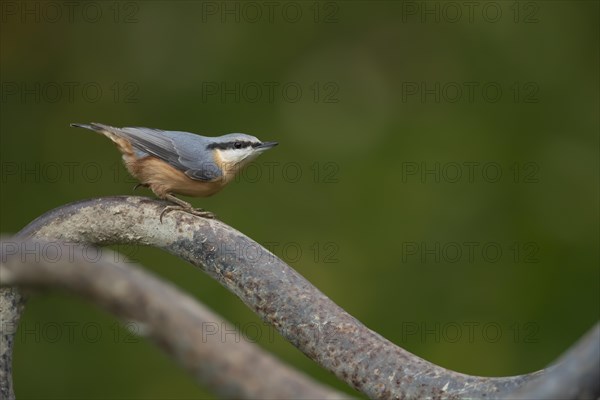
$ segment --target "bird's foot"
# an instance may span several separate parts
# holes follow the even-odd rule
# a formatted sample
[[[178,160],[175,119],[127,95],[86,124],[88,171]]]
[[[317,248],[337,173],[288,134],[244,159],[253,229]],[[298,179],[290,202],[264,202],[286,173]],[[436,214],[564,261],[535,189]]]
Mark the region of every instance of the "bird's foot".
[[[216,215],[211,212],[205,210],[200,208],[196,209],[191,204],[184,201],[170,194],[167,194],[163,197],[167,200],[176,204],[174,205],[166,206],[160,215],[160,221],[162,224],[162,219],[164,214],[171,211],[177,210],[186,212],[193,215],[205,218],[212,219],[216,218]]]
[[[213,219],[217,216],[213,213],[200,208],[187,207],[178,205],[171,205],[165,207],[161,213],[159,219],[162,224],[163,215],[171,211],[181,211],[186,212],[193,215],[209,219]]]
[[[134,191],[140,187],[149,187],[149,185],[147,184],[141,183],[136,184],[133,188],[133,192]]]

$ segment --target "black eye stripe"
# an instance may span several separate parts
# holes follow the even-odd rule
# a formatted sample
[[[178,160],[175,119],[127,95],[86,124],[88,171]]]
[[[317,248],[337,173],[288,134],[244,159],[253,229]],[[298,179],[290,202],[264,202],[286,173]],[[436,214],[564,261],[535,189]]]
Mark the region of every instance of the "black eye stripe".
[[[255,143],[248,141],[231,141],[233,142],[217,143],[212,143],[207,146],[207,149],[218,149],[222,150],[231,149],[238,149],[252,147],[256,147],[260,145],[260,143]]]

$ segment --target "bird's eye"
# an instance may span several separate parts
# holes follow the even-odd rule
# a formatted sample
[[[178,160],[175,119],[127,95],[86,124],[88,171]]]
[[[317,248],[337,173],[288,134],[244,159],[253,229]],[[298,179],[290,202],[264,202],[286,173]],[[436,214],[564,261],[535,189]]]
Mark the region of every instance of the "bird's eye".
[[[240,142],[234,142],[234,145],[233,145],[235,149],[241,149],[243,146],[244,145]]]

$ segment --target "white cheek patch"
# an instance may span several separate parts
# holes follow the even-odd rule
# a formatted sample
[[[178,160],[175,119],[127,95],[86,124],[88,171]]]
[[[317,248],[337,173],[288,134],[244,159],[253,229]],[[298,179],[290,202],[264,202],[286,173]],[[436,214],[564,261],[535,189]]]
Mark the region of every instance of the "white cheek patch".
[[[220,157],[222,162],[226,165],[236,166],[240,166],[240,163],[244,164],[250,161],[256,157],[252,157],[254,152],[252,148],[245,148],[243,149],[229,149],[220,151]]]

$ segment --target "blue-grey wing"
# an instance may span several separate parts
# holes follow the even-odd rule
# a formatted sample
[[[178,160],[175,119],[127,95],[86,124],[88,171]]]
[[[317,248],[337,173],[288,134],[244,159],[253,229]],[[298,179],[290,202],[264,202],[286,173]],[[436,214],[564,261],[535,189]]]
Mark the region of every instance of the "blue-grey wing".
[[[222,176],[220,168],[216,164],[206,149],[207,140],[199,135],[186,132],[165,131],[151,128],[137,127],[116,128],[94,123],[93,125],[110,131],[129,140],[134,148],[159,158],[163,160],[184,173],[192,179],[202,181],[213,181],[218,179]]]

